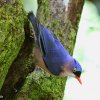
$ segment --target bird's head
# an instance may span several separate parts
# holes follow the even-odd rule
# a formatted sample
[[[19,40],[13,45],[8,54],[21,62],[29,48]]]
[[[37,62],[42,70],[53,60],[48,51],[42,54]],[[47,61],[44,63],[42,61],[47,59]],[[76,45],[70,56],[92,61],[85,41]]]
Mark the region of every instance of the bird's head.
[[[82,82],[80,78],[82,72],[82,68],[78,61],[77,62],[74,58],[74,61],[71,71],[74,77],[78,80],[81,85],[82,83]]]
[[[80,82],[78,83],[82,84],[80,77],[82,72],[82,68],[78,61],[77,62],[74,58],[73,60],[70,61],[72,62],[70,62],[64,66],[62,71],[61,76],[70,76],[75,78]]]

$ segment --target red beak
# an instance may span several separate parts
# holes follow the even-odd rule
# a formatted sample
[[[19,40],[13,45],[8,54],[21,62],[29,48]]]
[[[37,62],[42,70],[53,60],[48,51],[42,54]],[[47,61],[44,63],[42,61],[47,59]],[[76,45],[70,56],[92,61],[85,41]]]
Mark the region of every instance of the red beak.
[[[75,76],[75,77],[79,82],[82,86],[82,82],[80,78],[80,77]]]

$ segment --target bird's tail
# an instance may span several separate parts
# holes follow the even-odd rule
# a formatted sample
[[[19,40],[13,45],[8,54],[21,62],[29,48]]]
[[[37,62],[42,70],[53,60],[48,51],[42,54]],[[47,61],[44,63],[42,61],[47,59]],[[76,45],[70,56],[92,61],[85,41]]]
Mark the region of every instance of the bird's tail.
[[[28,18],[30,21],[32,25],[35,32],[36,38],[38,38],[39,32],[40,34],[39,27],[39,23],[34,14],[32,13],[34,12],[29,12],[28,14]]]

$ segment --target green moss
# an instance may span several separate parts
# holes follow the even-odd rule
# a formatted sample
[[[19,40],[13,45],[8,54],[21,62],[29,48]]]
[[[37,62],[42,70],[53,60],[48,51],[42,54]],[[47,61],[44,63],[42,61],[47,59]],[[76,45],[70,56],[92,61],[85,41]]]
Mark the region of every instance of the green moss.
[[[45,21],[48,20],[49,14],[50,16],[49,5],[49,0],[38,0],[38,2],[39,8],[38,9],[42,10],[38,12],[40,13],[39,14],[37,13],[38,18],[40,14],[42,18],[38,20],[40,20],[43,24],[45,19]]]
[[[70,46],[69,44],[68,48],[70,49],[68,49],[71,55],[73,54],[73,50],[75,45],[76,37],[75,39],[76,35],[75,32],[76,34],[76,32],[74,28],[72,28],[71,27],[70,32],[68,36]]]
[[[65,84],[66,79],[64,78],[54,76],[48,77],[49,76],[44,76],[44,73],[40,71],[37,72],[37,71],[34,72],[28,75],[28,77],[27,77],[23,87],[20,92],[17,96],[16,100],[22,100],[23,98],[24,97],[29,100],[42,100],[40,99],[47,100],[52,100],[52,99],[49,99],[47,98],[53,98],[53,99],[54,100],[57,100],[58,97],[58,100],[60,100],[62,99],[63,92],[62,91],[64,90]],[[47,74],[46,72],[45,74]]]
[[[24,32],[23,27],[24,19],[23,14],[24,16],[24,10],[23,12],[22,6],[19,0],[15,0],[17,1],[12,5],[13,4],[7,4],[5,3],[0,9],[0,90],[7,74],[9,68],[13,61],[16,57],[24,40]]]

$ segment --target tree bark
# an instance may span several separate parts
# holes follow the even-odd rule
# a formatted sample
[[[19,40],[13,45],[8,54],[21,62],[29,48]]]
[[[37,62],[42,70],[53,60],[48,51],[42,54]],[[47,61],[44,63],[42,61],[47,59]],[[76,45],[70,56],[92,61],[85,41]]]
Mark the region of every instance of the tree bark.
[[[31,35],[31,31],[29,28],[29,24],[27,20],[25,20],[24,31],[25,29],[25,39],[22,47],[18,55],[11,65],[5,80],[2,87],[0,94],[2,94],[3,95],[5,100],[14,100],[61,100],[63,99],[64,91],[65,86],[66,78],[58,77],[50,75],[42,69],[35,67],[34,48],[35,46],[34,37],[32,33]],[[63,2],[63,0],[38,0],[39,7],[38,11],[37,16],[41,23],[45,25],[47,27],[52,31],[53,31],[55,35],[59,38],[66,48],[70,53],[72,55],[75,43],[78,26],[79,21],[81,16],[82,8],[83,8],[84,0],[69,0],[67,7]]]
[[[8,1],[4,0],[0,0],[0,89],[1,89],[4,82],[5,78],[12,63],[18,54],[19,51],[23,43],[24,39],[24,31],[23,27],[24,23],[25,14],[20,1],[16,0],[16,2],[11,2],[7,0]]]

